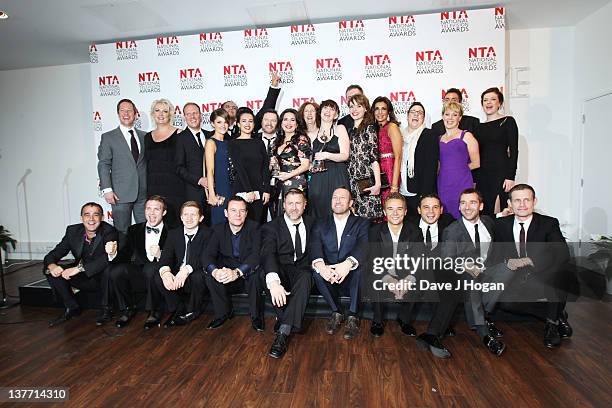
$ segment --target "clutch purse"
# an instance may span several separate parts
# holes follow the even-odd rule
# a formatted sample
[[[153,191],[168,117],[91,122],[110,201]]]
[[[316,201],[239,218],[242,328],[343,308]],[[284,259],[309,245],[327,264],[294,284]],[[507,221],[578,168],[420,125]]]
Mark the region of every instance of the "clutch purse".
[[[373,176],[369,176],[371,177],[356,180],[356,184],[360,195],[366,195],[370,193],[364,190],[371,187],[374,185],[374,180]],[[390,184],[387,176],[385,172],[381,172],[381,190],[384,190],[390,188]]]

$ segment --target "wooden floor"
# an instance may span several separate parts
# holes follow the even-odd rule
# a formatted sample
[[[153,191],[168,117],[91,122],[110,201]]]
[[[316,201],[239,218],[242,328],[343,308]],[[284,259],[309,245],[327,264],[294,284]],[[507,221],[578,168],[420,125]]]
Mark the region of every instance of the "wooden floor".
[[[100,328],[94,326],[95,312],[91,311],[59,327],[47,328],[47,320],[59,314],[58,309],[18,307],[0,311],[0,386],[64,386],[69,387],[70,401],[60,406],[91,407],[131,407],[174,406],[197,407],[304,407],[419,407],[442,406],[489,407],[493,406],[540,407],[612,406],[611,338],[612,328],[612,304],[587,302],[567,305],[575,335],[558,350],[548,350],[542,344],[543,324],[535,322],[500,322],[507,348],[501,359],[489,354],[463,322],[457,326],[458,336],[444,340],[454,357],[443,361],[417,348],[414,338],[403,336],[395,322],[388,322],[383,338],[375,339],[369,335],[369,321],[362,321],[360,336],[349,342],[340,335],[328,336],[324,331],[324,320],[307,319],[305,333],[292,336],[288,353],[280,360],[269,359],[267,352],[273,339],[271,319],[264,334],[252,331],[248,318],[238,316],[216,331],[205,330],[211,316],[203,316],[188,327],[145,331],[141,327],[145,316],[141,312],[133,324],[121,331],[110,325]],[[425,322],[416,322],[419,332],[425,328]]]

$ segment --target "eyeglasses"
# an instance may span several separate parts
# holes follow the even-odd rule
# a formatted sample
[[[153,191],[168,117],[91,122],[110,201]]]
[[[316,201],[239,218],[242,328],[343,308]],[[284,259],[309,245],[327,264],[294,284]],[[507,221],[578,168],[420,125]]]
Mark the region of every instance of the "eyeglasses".
[[[425,115],[424,111],[409,111],[408,114],[410,115],[419,116],[423,116]]]

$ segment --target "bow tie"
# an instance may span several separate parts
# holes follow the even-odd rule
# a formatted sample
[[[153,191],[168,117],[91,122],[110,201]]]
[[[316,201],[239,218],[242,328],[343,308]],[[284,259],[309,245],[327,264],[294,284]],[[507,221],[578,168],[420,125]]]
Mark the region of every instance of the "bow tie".
[[[157,234],[159,234],[160,231],[159,228],[146,226],[146,232],[149,233],[153,232]]]

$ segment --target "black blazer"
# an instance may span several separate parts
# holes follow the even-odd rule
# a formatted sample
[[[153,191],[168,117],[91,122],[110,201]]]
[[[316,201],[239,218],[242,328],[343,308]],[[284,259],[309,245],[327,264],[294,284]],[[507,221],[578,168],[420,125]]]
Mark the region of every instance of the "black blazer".
[[[479,257],[480,255],[475,253],[475,246],[464,223],[462,217],[445,228],[441,238],[443,243],[441,251],[442,257],[448,257],[453,258],[463,256]],[[483,214],[480,218],[481,223],[485,225],[491,237],[491,244],[495,238],[495,225],[493,219]],[[486,264],[490,265],[490,256],[493,247],[492,243],[488,248]]]
[[[463,115],[459,125],[459,129],[468,131],[475,135],[477,134],[480,123],[479,119],[475,117],[467,115]],[[440,136],[445,135],[446,131],[443,120],[442,119],[432,124],[432,130],[436,136]]]
[[[102,221],[93,240],[87,253],[83,253],[83,248],[85,229],[84,224],[76,224],[68,226],[62,240],[44,258],[43,263],[44,267],[43,270],[47,269],[49,264],[56,264],[65,256],[70,252],[75,260],[75,265],[81,261],[84,268],[85,275],[90,278],[104,271],[108,263],[108,256],[105,249],[105,244],[110,241],[117,241],[118,237],[118,233],[116,229],[106,222]]]
[[[278,217],[262,226],[262,265],[265,273],[275,272],[281,275],[285,273],[287,266],[298,266],[302,268],[310,269],[310,261],[308,256],[310,243],[312,239],[312,229],[314,222],[313,218],[304,214],[302,219],[306,230],[306,235],[305,250],[300,258],[294,260],[295,248],[290,232],[285,221],[284,217]]]
[[[185,189],[185,196],[186,200],[193,200],[201,204],[204,202],[205,197],[204,188],[198,185],[198,181],[204,175],[203,164],[204,150],[197,143],[190,129],[188,127],[176,136],[176,155],[175,162],[177,175],[184,181]],[[200,130],[200,138],[204,146],[206,138],[205,131]]]
[[[205,274],[211,274],[214,269],[224,267],[232,269],[239,268],[246,278],[257,271],[260,265],[261,243],[261,229],[257,222],[247,219],[240,232],[240,253],[238,258],[233,257],[232,236],[233,234],[227,221],[223,223],[213,226],[209,244],[206,249],[202,254],[201,262],[203,266]]]
[[[173,272],[178,272],[183,260],[186,248],[185,244],[184,227],[180,226],[169,231],[162,250],[161,258],[159,262],[160,268],[164,266],[170,267]],[[201,255],[206,249],[209,243],[211,233],[209,228],[200,223],[197,233],[192,239],[189,255],[185,263],[192,267],[194,272],[202,269],[201,259]]]
[[[389,258],[393,257],[393,242],[387,222],[384,223],[371,225],[369,231],[369,239],[370,245],[369,258],[372,263],[375,257],[382,257]],[[420,229],[409,222],[405,222],[400,233],[397,251],[397,255],[401,256],[406,255],[410,257],[417,258],[425,252],[425,247]],[[398,279],[402,279],[411,274],[411,271],[403,269],[396,269]],[[388,270],[385,270],[378,278],[388,275]],[[373,271],[373,266],[368,269]],[[418,271],[413,272],[418,273]]]
[[[437,190],[437,178],[439,154],[439,142],[438,137],[432,129],[424,128],[420,136],[415,151],[415,164],[414,169],[415,173],[413,178],[407,180],[408,192],[417,193],[418,196],[435,193]],[[403,163],[404,167],[409,164]]]
[[[310,244],[310,260],[311,262],[317,259],[323,259],[326,265],[341,263],[351,256],[355,258],[359,264],[359,268],[363,268],[367,260],[368,238],[369,219],[356,216],[350,213],[341,238],[340,249],[338,246],[336,230],[333,215],[331,215],[325,219],[317,221],[313,228],[313,237]]]
[[[141,266],[150,262],[147,256],[145,245],[146,229],[145,231],[146,222],[135,224],[130,226],[126,235],[121,234],[119,238],[119,251],[112,263],[130,263]],[[159,246],[163,249],[168,233],[168,229],[165,223],[163,228],[160,232]]]

